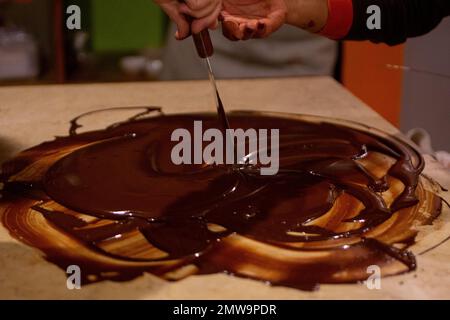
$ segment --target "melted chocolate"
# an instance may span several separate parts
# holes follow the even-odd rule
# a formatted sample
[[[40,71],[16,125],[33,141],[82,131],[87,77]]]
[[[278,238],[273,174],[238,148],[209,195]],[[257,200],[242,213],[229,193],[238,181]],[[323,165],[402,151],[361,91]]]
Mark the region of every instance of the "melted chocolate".
[[[412,222],[430,223],[440,211],[440,201],[432,197],[433,213],[426,217],[419,216],[417,191],[420,174],[424,165],[422,157],[408,145],[393,137],[382,136],[325,121],[306,121],[293,117],[245,112],[230,113],[229,117],[231,128],[280,129],[280,170],[276,176],[260,176],[257,166],[230,167],[225,165],[174,165],[169,156],[175,143],[170,141],[171,132],[178,128],[192,129],[194,120],[202,120],[204,130],[217,126],[217,117],[211,114],[158,115],[150,118],[141,117],[159,110],[150,108],[137,116],[103,130],[76,134],[78,118],[73,120],[69,137],[61,137],[31,149],[3,166],[4,196],[10,206],[2,220],[14,234],[23,237],[27,228],[27,206],[43,215],[48,222],[82,246],[116,262],[106,263],[97,258],[64,253],[44,241],[41,235],[27,235],[27,241],[46,252],[48,259],[64,267],[75,262],[82,265],[93,277],[84,280],[97,281],[106,272],[114,271],[113,279],[129,279],[147,270],[166,279],[180,279],[183,267],[192,269],[187,274],[202,274],[223,272],[309,290],[319,283],[353,282],[367,278],[366,268],[370,265],[389,266],[401,262],[395,273],[416,269],[415,257],[407,249],[416,233],[410,229]],[[20,178],[21,174],[44,158],[48,159],[36,173]],[[386,227],[388,221],[397,219],[394,225]]]

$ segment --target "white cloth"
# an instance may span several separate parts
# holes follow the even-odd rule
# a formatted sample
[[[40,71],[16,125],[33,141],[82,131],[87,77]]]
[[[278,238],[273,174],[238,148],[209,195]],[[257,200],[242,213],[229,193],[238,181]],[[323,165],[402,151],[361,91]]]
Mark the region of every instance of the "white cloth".
[[[416,144],[423,153],[428,154],[434,157],[441,165],[447,169],[450,169],[450,153],[446,151],[434,151],[432,144],[432,140],[430,135],[425,129],[419,128],[415,128],[408,131],[406,135]]]
[[[284,26],[268,38],[264,39],[254,39],[246,41],[233,42],[223,37],[221,29],[210,32],[215,52],[211,60],[216,78],[244,78],[267,77],[280,77],[310,75],[332,75],[335,66],[337,51],[337,42],[300,30],[291,26]],[[198,57],[192,40],[178,41],[174,39],[175,27],[172,23],[168,33],[168,40],[163,59],[163,68],[161,80],[207,79],[207,75],[203,61]]]

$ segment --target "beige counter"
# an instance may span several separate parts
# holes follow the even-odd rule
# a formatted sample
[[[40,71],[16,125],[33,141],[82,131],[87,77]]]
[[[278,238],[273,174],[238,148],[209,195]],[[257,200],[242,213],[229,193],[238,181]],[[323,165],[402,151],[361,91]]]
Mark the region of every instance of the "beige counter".
[[[186,299],[206,298],[227,299],[242,298],[249,299],[356,298],[450,298],[450,240],[425,255],[418,256],[418,271],[409,274],[382,279],[382,290],[369,290],[363,285],[323,285],[319,291],[307,292],[281,287],[270,287],[259,282],[221,275],[195,276],[176,283],[169,283],[148,274],[129,282],[120,283],[106,282],[86,286],[79,290],[67,290],[65,272],[43,259],[41,253],[11,238],[4,228],[0,225],[0,298],[155,298]],[[0,162],[20,151],[58,135],[66,135],[68,131],[68,122],[77,115],[92,110],[123,106],[161,106],[166,113],[196,111],[215,111],[209,83],[202,81],[189,82],[141,83],[11,87],[0,88]],[[312,114],[357,121],[394,134],[399,133],[395,128],[330,78],[324,77],[259,80],[233,80],[219,82],[219,88],[227,110],[245,109]],[[427,158],[427,174],[437,177],[440,183],[446,187],[450,186],[450,174],[439,167],[431,158]],[[86,128],[100,128],[116,120],[123,120],[123,113],[116,119],[109,113],[99,122],[91,123],[86,119]],[[447,209],[441,222],[440,232],[447,232],[450,218]]]

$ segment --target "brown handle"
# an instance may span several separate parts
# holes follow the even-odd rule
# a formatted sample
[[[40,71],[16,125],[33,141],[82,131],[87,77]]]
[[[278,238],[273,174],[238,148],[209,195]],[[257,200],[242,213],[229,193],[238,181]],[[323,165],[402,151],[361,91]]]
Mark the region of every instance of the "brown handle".
[[[197,52],[199,56],[200,57],[204,59],[213,55],[214,51],[214,50],[208,29],[203,29],[200,33],[192,34],[193,39]],[[189,23],[191,23],[193,19],[192,17],[188,16],[187,15],[187,19]],[[185,2],[182,0],[177,0],[180,2]]]
[[[199,33],[195,34],[192,35],[197,52],[200,57],[204,59],[213,55],[214,51],[212,43],[209,32],[207,28]]]

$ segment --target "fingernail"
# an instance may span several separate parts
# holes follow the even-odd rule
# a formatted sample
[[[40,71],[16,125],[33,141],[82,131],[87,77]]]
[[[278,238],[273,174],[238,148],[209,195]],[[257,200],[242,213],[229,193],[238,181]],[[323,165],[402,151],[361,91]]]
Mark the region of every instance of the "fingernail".
[[[250,39],[254,36],[255,32],[254,30],[248,27],[246,27],[243,32],[243,35],[242,40],[246,40]]]

